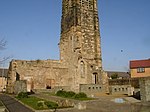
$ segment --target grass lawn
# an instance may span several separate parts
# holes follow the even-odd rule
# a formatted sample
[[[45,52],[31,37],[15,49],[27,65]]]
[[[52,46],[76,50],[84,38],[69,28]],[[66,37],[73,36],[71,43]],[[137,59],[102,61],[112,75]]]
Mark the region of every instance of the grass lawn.
[[[56,94],[51,96],[55,96],[63,98],[76,100],[85,101],[92,100],[96,100],[98,98],[89,98],[91,97],[83,98],[79,98],[69,97],[61,96],[57,96]]]
[[[31,107],[36,110],[42,110],[47,109],[49,108],[45,105],[44,104],[45,101],[46,103],[46,100],[42,99],[32,96],[28,97],[30,98],[22,98],[17,100],[19,100],[25,104]],[[47,101],[53,105],[57,104],[54,102],[53,102]],[[43,102],[42,104],[38,105],[39,102]]]

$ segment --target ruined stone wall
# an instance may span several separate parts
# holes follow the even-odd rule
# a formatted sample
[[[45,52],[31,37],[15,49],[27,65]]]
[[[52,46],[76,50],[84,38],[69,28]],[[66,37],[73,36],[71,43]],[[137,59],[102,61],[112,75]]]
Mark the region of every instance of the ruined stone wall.
[[[101,85],[97,84],[81,84],[80,87],[80,92],[83,92],[87,94],[88,96],[93,97],[97,94],[104,93],[108,92],[106,91],[106,87],[100,84]]]
[[[21,81],[16,81],[14,85],[14,94],[17,94],[21,92],[27,92],[27,81],[23,80],[19,80]]]
[[[132,96],[134,91],[134,87],[131,87],[131,85],[112,85],[114,86],[109,86],[109,93],[112,94],[127,94],[128,96]]]
[[[46,89],[47,87],[52,88],[54,88],[54,86],[68,86],[69,78],[68,72],[68,68],[65,67],[65,64],[63,64],[59,61],[55,60],[43,60],[29,61],[17,60],[13,60],[10,65],[11,65],[9,72],[9,75],[10,79],[8,81],[8,85],[14,85],[12,84],[16,82],[14,81],[23,80],[27,80],[27,90],[29,91],[33,89]]]
[[[145,78],[141,78],[140,81],[140,90],[141,100],[145,102],[148,101],[150,101],[150,77],[143,77]]]
[[[139,78],[131,78],[127,79],[112,79],[108,80],[110,86],[115,85],[130,85],[135,88],[140,88],[139,85]]]

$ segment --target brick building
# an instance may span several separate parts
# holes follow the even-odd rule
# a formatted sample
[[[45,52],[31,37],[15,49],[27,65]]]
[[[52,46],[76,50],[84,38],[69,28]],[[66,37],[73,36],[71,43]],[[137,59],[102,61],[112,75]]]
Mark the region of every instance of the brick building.
[[[8,69],[4,68],[0,68],[0,92],[5,91],[7,82],[7,77]]]
[[[148,60],[134,60],[130,61],[130,68],[131,78],[140,77],[146,77],[150,76],[150,59],[146,59]]]

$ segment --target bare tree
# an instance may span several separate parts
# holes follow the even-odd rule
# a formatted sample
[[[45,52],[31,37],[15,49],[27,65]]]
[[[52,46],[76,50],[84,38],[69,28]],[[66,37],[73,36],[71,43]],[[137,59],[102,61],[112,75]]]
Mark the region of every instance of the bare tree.
[[[0,42],[0,50],[1,50],[5,49],[7,41],[6,41],[3,39],[1,39]]]
[[[4,50],[5,48],[6,50],[7,41],[4,39],[0,39],[0,51]],[[5,56],[7,57],[3,56],[5,57],[0,57],[0,64],[4,63],[4,62],[12,57],[9,56]]]

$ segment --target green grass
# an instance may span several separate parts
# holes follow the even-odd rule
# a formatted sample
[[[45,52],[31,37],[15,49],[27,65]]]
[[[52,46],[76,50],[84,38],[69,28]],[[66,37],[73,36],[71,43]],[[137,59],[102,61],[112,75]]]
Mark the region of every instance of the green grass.
[[[96,100],[96,98],[89,98],[91,97],[84,98],[80,98],[68,97],[61,96],[53,95],[54,96],[60,97],[63,98],[76,100],[85,101],[92,100]]]
[[[48,92],[41,92],[42,94],[51,95],[49,96],[54,96],[55,94],[56,93]]]
[[[89,100],[94,100],[94,98],[91,98],[87,97],[87,95],[86,94],[82,92],[78,93],[76,93],[72,91],[66,91],[61,90],[57,91],[58,92],[54,95],[56,96],[70,99],[78,100],[82,101]]]
[[[83,98],[78,98],[70,97],[58,96],[56,94],[51,96],[57,96],[58,97],[70,99],[83,101],[94,100],[98,99],[96,98],[89,98],[91,97]]]
[[[44,102],[47,100],[42,99],[32,96],[31,96],[27,98],[23,98],[19,99],[20,101],[27,105],[36,110],[41,110],[48,109],[48,107],[46,105],[41,107],[38,106],[38,102]],[[51,102],[52,104],[56,104],[57,103]]]

